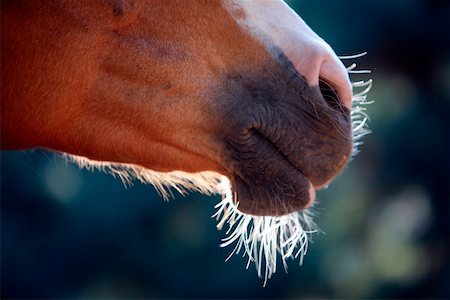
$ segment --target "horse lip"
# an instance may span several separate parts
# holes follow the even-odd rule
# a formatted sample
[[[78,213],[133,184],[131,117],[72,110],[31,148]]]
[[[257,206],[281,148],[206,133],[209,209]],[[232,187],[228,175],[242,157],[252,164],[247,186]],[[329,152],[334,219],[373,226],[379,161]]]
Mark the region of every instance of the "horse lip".
[[[296,166],[289,158],[289,156],[285,155],[275,144],[271,142],[275,148],[276,147],[278,149],[278,153],[281,154],[282,158],[286,160],[292,168],[293,168],[299,173],[306,178],[310,186],[309,189],[309,198],[308,202],[305,203],[303,209],[306,209],[312,206],[315,200],[316,196],[316,191],[318,188],[309,180],[308,176],[305,175],[303,171]],[[332,181],[332,180],[333,179],[329,180]]]
[[[285,154],[273,143],[271,142],[274,147],[278,150],[278,154],[280,155],[283,160],[287,161],[290,166],[291,167],[296,170],[296,172],[300,174],[307,179],[308,182],[310,186],[309,189],[309,194],[310,196],[308,202],[306,202],[303,208],[304,209],[311,207],[313,203],[315,200],[317,187],[316,187],[299,167],[297,167],[295,163]],[[332,181],[332,180],[333,179],[329,180]]]
[[[259,134],[263,138],[267,140],[277,151],[277,154],[299,173],[303,175],[310,183],[312,188],[315,190],[320,190],[326,188],[344,168],[347,164],[349,159],[349,155],[343,155],[340,160],[336,164],[336,170],[334,175],[324,182],[319,184],[315,183],[309,178],[298,164],[295,159],[291,159],[289,154],[285,152],[279,147],[275,141],[274,141],[268,136],[259,130],[255,130],[255,133]]]
[[[302,170],[290,159],[288,155],[287,155],[277,146],[275,142],[274,142],[269,138],[258,130],[254,132],[259,134],[262,138],[266,139],[277,151],[278,156],[280,156],[282,160],[287,161],[291,168],[295,169],[297,173],[301,174],[304,178],[306,178],[310,186],[309,189],[309,194],[310,196],[308,202],[306,202],[303,208],[304,209],[311,207],[315,200],[316,196],[316,190],[320,189],[322,187],[319,187],[315,186]],[[327,185],[334,179],[332,178],[325,184]]]
[[[236,195],[236,199],[242,212],[259,216],[280,216],[285,215],[306,209],[313,205],[315,198],[315,189],[312,183],[299,168],[295,166],[292,162],[273,141],[254,128],[247,133],[243,141],[240,139],[236,141],[230,140],[227,144],[231,151],[237,151],[235,155],[230,156],[224,161],[233,191]],[[254,165],[256,168],[246,169],[253,164],[246,164],[253,159],[248,156],[249,153],[258,161],[262,162],[269,158],[268,164]],[[239,148],[251,140],[254,140],[249,145],[253,145],[251,150]],[[292,188],[280,188],[278,184],[283,182],[288,183]],[[283,194],[286,192],[295,191],[294,194]],[[286,181],[282,178],[291,178],[291,180]],[[271,193],[267,193],[263,190],[271,191]],[[274,193],[272,198],[268,194]],[[266,200],[273,204],[267,204]],[[263,153],[270,154],[268,157]],[[269,172],[266,175],[263,171]],[[254,177],[253,174],[260,175]]]
[[[257,133],[263,138],[267,140],[277,151],[278,156],[279,156],[284,160],[293,168],[298,172],[302,174],[303,176],[309,180],[307,176],[305,174],[290,158],[286,153],[282,151],[280,147],[268,137],[259,131],[254,131]]]
[[[308,203],[306,203],[305,207],[304,205],[304,209],[310,208],[313,204],[316,198],[316,189],[313,184],[309,181],[310,186],[309,191],[310,198]]]

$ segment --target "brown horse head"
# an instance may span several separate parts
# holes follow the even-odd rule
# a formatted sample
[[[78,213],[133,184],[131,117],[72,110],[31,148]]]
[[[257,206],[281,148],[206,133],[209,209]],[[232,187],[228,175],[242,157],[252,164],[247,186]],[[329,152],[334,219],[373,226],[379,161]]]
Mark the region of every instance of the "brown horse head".
[[[282,215],[309,207],[314,199],[315,190],[327,184],[343,169],[350,157],[353,141],[350,115],[352,90],[346,70],[329,46],[321,39],[282,1],[251,1],[189,0],[177,1],[101,0],[95,1],[63,0],[57,1],[2,1],[1,72],[2,148],[11,149],[44,147],[86,157],[93,160],[139,166],[161,172],[178,171],[191,172],[212,171],[229,177],[241,211],[255,215]]]

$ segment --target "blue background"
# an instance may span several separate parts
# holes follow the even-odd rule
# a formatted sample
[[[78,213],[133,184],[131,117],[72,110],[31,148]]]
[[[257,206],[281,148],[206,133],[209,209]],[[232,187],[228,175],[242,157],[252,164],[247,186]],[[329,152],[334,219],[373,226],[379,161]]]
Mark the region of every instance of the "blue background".
[[[1,153],[1,298],[10,298],[324,298],[449,298],[449,200],[450,92],[449,1],[343,1],[309,0],[305,1],[288,1],[312,28],[341,55],[368,52],[367,56],[358,60],[360,68],[370,68],[375,84],[368,97],[376,102],[368,108],[373,133],[366,138],[362,150],[342,175],[326,190],[319,192],[316,221],[325,233],[314,235],[303,266],[292,260],[287,274],[280,268],[264,289],[253,267],[245,270],[246,260],[235,255],[228,263],[223,262],[231,249],[218,247],[223,234],[215,229],[216,222],[210,217],[219,198],[192,194],[164,202],[152,187],[136,183],[132,188],[124,188],[121,182],[106,174],[81,170],[52,153],[39,150]]]

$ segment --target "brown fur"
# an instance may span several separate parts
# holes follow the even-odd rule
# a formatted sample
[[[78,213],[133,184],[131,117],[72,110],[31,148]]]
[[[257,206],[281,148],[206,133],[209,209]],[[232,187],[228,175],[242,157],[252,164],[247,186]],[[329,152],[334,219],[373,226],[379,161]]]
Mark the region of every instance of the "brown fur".
[[[219,1],[205,1],[196,5],[186,5],[186,1],[152,1],[140,4],[140,11],[127,10],[117,1],[78,1],[24,1],[20,4],[5,2],[2,8],[2,121],[2,147],[11,149],[35,147],[46,147],[102,160],[138,163],[150,168],[165,171],[175,168],[189,171],[222,170],[203,147],[207,143],[197,131],[210,130],[203,124],[212,110],[203,104],[209,99],[209,83],[218,82],[218,68],[236,68],[243,65],[250,69],[264,60],[265,53],[257,43],[251,44],[222,7]],[[193,24],[176,16],[186,15],[184,11],[203,22]],[[186,133],[198,140],[186,139]],[[131,19],[124,24],[123,17]],[[184,109],[187,104],[191,109]]]
[[[87,157],[95,160],[134,164],[162,172],[177,170],[189,172],[212,171],[232,177],[237,175],[233,164],[243,160],[230,158],[230,150],[226,145],[233,134],[225,129],[232,118],[233,126],[242,121],[229,117],[248,101],[253,102],[255,97],[241,96],[250,82],[264,78],[257,88],[279,102],[284,100],[278,88],[261,88],[261,84],[272,80],[282,85],[287,84],[285,62],[280,60],[276,44],[269,48],[242,28],[218,0],[149,1],[127,0],[31,0],[29,1],[2,1],[1,32],[1,149],[18,149],[42,147]],[[305,164],[295,172],[307,172],[318,165],[325,167],[322,178],[314,178],[313,183],[322,184],[336,175],[348,160],[351,143],[349,122],[334,129],[336,110],[325,109],[335,115],[322,114],[327,125],[320,128],[305,126],[304,130],[319,130],[318,136],[331,132],[333,143],[327,147],[320,146],[320,138],[310,138],[312,153],[322,149],[321,155],[327,156],[327,166],[322,162]],[[298,205],[292,205],[292,196],[289,200],[277,199],[283,204],[274,209],[252,210],[254,201],[267,201],[244,193],[240,199],[247,202],[248,211],[257,214],[279,214],[302,208],[308,193],[308,182],[304,181],[297,197]],[[296,165],[302,153],[290,154],[285,145],[269,138],[269,142],[282,149]],[[306,87],[298,90],[299,101],[305,102],[304,93],[320,93],[318,89],[310,91]],[[310,106],[305,118],[295,124],[308,124],[315,107]],[[244,74],[244,82],[234,81],[236,74]],[[339,144],[339,133],[344,129],[343,142]],[[246,12],[239,11],[239,18]],[[297,174],[291,170],[290,177]],[[265,152],[257,150],[256,155]]]

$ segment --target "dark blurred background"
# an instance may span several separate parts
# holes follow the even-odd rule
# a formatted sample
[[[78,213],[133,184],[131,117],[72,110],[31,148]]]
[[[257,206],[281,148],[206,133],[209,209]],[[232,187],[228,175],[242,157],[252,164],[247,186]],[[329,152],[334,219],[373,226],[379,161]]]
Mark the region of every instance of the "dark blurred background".
[[[368,97],[376,102],[368,108],[372,134],[366,137],[361,154],[357,156],[346,171],[326,190],[319,192],[316,221],[325,233],[314,235],[303,266],[299,267],[297,261],[291,261],[287,275],[280,268],[264,289],[253,267],[245,270],[246,260],[236,255],[228,263],[223,262],[231,249],[218,247],[223,234],[215,229],[216,222],[210,217],[219,198],[192,194],[164,202],[152,187],[138,184],[125,189],[120,181],[106,174],[81,170],[54,154],[39,150],[1,153],[1,298],[317,298],[449,298],[449,256],[450,90],[450,1],[397,1],[299,0],[288,1],[307,23],[341,55],[369,52],[367,56],[357,60],[361,68],[370,68],[375,84]]]

